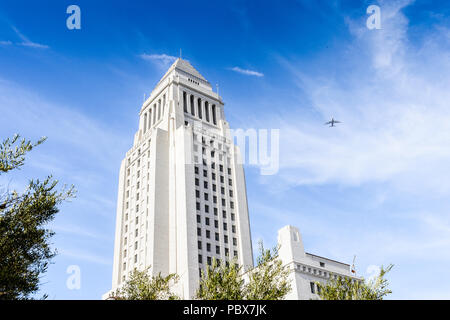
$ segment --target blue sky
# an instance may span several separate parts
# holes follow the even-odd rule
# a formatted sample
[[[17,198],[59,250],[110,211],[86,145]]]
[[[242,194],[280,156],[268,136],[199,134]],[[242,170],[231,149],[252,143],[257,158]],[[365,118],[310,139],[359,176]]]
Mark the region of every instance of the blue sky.
[[[421,0],[413,1],[198,1],[162,2],[151,1],[10,1],[0,0],[0,138],[17,133],[32,140],[48,135],[48,141],[30,154],[26,166],[18,172],[0,176],[1,186],[22,190],[29,178],[43,178],[51,173],[63,183],[75,184],[79,197],[63,205],[52,226],[56,233],[53,242],[59,253],[43,279],[42,292],[48,293],[50,299],[98,299],[111,285],[113,245],[118,174],[121,158],[131,146],[144,93],[148,95],[182,47],[183,56],[214,85],[218,82],[225,104],[225,111],[232,128],[280,129],[280,170],[276,175],[262,176],[256,166],[246,166],[247,187],[253,241],[263,239],[267,245],[275,244],[278,229],[289,223],[300,229],[307,252],[350,263],[355,254],[358,274],[368,277],[371,266],[396,264],[389,276],[393,293],[390,298],[405,299],[450,298],[450,281],[446,275],[450,265],[450,126],[450,5],[444,1]],[[66,25],[66,7],[76,3],[81,9],[81,30],[67,30]],[[366,8],[373,3],[381,7],[381,30],[368,30]],[[81,290],[69,290],[66,286],[68,265],[79,265],[81,270]],[[344,122],[336,128],[322,126],[332,116]]]

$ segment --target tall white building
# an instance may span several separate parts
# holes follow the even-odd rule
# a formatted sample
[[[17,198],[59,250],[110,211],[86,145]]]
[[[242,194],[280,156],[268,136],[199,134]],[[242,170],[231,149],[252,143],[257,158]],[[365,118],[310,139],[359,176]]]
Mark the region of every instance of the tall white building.
[[[134,268],[142,270],[150,265],[152,274],[163,274],[176,273],[181,277],[174,291],[186,300],[192,298],[198,286],[200,271],[210,264],[214,257],[224,260],[228,257],[237,257],[239,263],[247,267],[253,266],[252,249],[244,172],[241,163],[239,150],[232,142],[224,112],[224,104],[220,96],[212,90],[210,83],[186,60],[177,59],[162,78],[142,106],[139,115],[139,128],[135,134],[133,146],[126,154],[120,168],[115,239],[112,291],[121,286]]]

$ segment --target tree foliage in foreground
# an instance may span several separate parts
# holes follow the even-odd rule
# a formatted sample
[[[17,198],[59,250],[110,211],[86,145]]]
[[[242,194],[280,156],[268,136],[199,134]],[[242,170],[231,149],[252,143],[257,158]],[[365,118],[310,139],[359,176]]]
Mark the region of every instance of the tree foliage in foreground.
[[[279,247],[276,247],[271,250],[264,248],[262,241],[259,241],[259,254],[256,267],[248,271],[244,275],[243,268],[237,264],[236,258],[232,259],[229,263],[219,263],[214,258],[212,266],[208,266],[206,272],[203,272],[200,281],[200,285],[196,295],[196,299],[207,300],[242,300],[246,299],[257,300],[279,300],[284,298],[291,288],[288,278],[290,271],[288,267],[283,266],[278,254]],[[247,281],[244,281],[244,277],[247,277]]]
[[[151,276],[149,272],[150,268],[141,271],[134,269],[130,275],[130,278],[126,281],[122,287],[118,289],[110,295],[109,299],[116,300],[176,300],[180,298],[172,293],[170,289],[178,280],[178,276],[175,274],[170,274],[164,277],[160,273],[155,276]]]
[[[364,279],[357,281],[347,278],[340,277],[330,280],[324,284],[317,282],[319,298],[323,300],[381,300],[386,296],[393,292],[388,288],[389,284],[385,276],[393,267],[392,263],[386,268],[382,267],[378,276],[366,282]]]
[[[55,216],[62,201],[74,197],[75,193],[73,186],[69,188],[63,187],[61,191],[56,189],[58,182],[50,176],[43,180],[31,180],[24,192],[20,194],[15,190],[4,190],[0,196],[0,299],[27,299],[39,290],[40,277],[47,269],[51,259],[55,256],[56,251],[51,249],[49,242],[54,233],[45,227]],[[45,137],[34,143],[23,139],[19,140],[19,135],[4,140],[0,145],[0,174],[5,174],[24,165],[26,153],[45,141]]]

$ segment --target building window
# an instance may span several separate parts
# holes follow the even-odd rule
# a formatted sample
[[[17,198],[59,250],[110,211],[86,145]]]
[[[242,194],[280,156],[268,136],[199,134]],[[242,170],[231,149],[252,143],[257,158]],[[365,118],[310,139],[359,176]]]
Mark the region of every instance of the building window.
[[[325,267],[325,263],[324,262],[320,262],[320,267]]]
[[[202,255],[199,254],[198,257],[198,262],[201,263],[202,263]]]
[[[237,239],[235,238],[233,238],[233,245],[236,246],[237,246]]]
[[[197,215],[197,223],[201,223],[201,216],[199,215]]]
[[[207,243],[207,252],[210,252],[211,250],[211,244],[209,243]]]
[[[223,223],[223,228],[226,232],[227,228],[227,223]]]
[[[220,246],[216,246],[216,254],[220,254]]]
[[[312,295],[313,294],[315,294],[315,283],[314,282],[310,282],[310,287]]]
[[[210,224],[210,219],[207,217],[205,217],[205,224],[209,226]]]
[[[219,241],[219,233],[216,232],[215,235],[215,240],[218,241]]]
[[[195,115],[194,100],[194,96],[192,95],[190,95],[190,105],[191,113],[194,117]]]
[[[187,107],[187,101],[186,92],[183,92],[183,106],[184,112],[188,113],[186,112],[188,112]]]
[[[205,113],[206,121],[209,122],[210,122],[209,113],[209,106],[208,101],[205,101]]]
[[[198,249],[201,250],[202,248],[202,242],[200,241],[198,241]]]
[[[216,106],[214,105],[212,105],[212,109],[213,123],[215,125],[217,125],[216,114]]]
[[[197,235],[200,236],[201,236],[201,228],[197,228]]]
[[[210,239],[210,231],[208,230],[206,230],[206,238],[209,239]]]
[[[201,120],[202,118],[202,103],[201,98],[198,98],[197,101],[198,116]]]

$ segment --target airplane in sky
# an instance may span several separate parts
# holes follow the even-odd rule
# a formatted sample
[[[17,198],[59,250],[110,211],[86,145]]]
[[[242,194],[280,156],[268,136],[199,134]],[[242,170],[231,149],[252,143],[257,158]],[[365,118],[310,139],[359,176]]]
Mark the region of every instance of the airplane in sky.
[[[325,123],[325,125],[331,124],[330,125],[330,127],[335,127],[335,124],[340,123],[342,122],[335,120],[333,117],[331,120]]]

